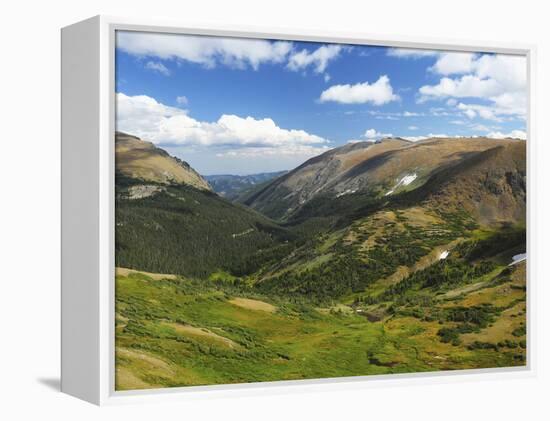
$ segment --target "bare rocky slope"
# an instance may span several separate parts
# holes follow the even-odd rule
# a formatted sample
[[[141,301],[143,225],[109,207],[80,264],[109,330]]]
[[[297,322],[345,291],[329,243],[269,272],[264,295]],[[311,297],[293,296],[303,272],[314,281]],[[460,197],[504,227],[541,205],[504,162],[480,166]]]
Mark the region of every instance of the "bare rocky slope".
[[[116,157],[116,166],[117,174],[146,182],[150,182],[164,184],[184,184],[189,185],[200,190],[212,190],[207,181],[186,162],[171,156],[165,151],[157,147],[153,144],[128,134],[117,132],[115,137]]]
[[[413,144],[397,137],[376,142],[362,142],[343,146],[311,159],[287,174],[277,179],[247,199],[245,204],[275,219],[289,220],[313,199],[322,197],[327,200],[338,199],[345,196],[369,193],[373,197],[386,197],[390,200],[399,195],[406,196],[409,191],[418,201],[420,193],[424,199],[450,206],[461,206],[479,216],[483,222],[495,222],[501,220],[516,219],[525,214],[525,142],[511,139],[499,140],[484,138],[434,138]]]

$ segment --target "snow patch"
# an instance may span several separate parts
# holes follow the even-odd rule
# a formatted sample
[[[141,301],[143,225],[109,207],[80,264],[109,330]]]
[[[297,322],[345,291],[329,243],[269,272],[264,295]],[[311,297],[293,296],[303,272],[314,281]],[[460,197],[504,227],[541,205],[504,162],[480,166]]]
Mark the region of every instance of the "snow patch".
[[[443,260],[447,258],[449,254],[449,252],[450,251],[446,250],[442,252],[441,252],[439,256],[439,260]]]
[[[337,194],[335,197],[338,198],[344,195],[348,194],[352,194],[358,191],[355,189],[348,189],[342,192]]]
[[[527,259],[527,253],[521,253],[516,255],[515,254],[512,258],[512,262],[507,266],[511,266],[519,263]]]
[[[384,195],[387,196],[393,194],[396,189],[401,186],[406,186],[411,184],[417,178],[417,174],[413,172],[413,174],[406,175],[400,179],[396,185]]]
[[[403,177],[398,185],[401,183],[401,184],[406,186],[407,185],[411,184],[417,177],[417,174],[415,173],[411,175],[407,175]]]
[[[242,232],[238,233],[234,233],[232,234],[232,238],[236,238],[247,235],[255,231],[254,230],[253,228],[252,228],[250,228]]]

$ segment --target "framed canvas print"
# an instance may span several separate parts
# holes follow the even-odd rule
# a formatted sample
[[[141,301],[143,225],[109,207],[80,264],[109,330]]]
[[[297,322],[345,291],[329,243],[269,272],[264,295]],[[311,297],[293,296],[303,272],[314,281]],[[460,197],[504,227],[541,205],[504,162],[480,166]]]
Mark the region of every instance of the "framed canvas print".
[[[463,373],[472,376],[504,376],[532,371],[530,323],[532,282],[528,282],[529,196],[530,105],[532,47],[389,39],[353,34],[330,34],[191,27],[98,17],[62,29],[62,222],[62,390],[95,403],[180,396],[197,391],[224,393],[265,389],[268,384],[284,388],[306,388],[321,383],[330,385],[375,379],[434,381],[439,374]]]

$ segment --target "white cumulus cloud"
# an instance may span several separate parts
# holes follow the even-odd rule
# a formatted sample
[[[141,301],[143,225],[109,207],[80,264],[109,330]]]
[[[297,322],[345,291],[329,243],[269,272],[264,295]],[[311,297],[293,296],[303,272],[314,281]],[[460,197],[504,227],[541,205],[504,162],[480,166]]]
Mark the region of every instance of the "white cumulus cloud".
[[[412,142],[416,142],[424,140],[431,138],[448,138],[449,136],[445,134],[433,134],[431,133],[427,135],[413,136],[401,136],[401,138]]]
[[[411,58],[415,59],[417,58],[437,56],[439,53],[435,50],[423,49],[401,48],[391,48],[387,50],[387,55],[392,57],[403,58]]]
[[[312,67],[315,72],[319,74],[325,72],[329,62],[337,58],[344,49],[345,48],[339,45],[330,44],[328,45],[324,45],[311,52],[306,49],[291,53],[288,60],[287,68],[293,71],[298,71],[303,70],[310,66]],[[325,80],[327,76],[325,75]]]
[[[292,43],[284,41],[273,42],[265,40],[221,37],[196,36],[176,34],[150,33],[143,32],[119,31],[116,38],[117,48],[129,54],[141,57],[153,57],[164,60],[182,60],[200,64],[211,69],[220,63],[235,68],[243,68],[250,67],[257,70],[262,63],[284,63],[292,49]]]
[[[457,102],[458,102],[457,100],[453,98],[449,98],[446,103],[448,106],[452,107],[456,106]]]
[[[186,111],[176,107],[167,106],[156,101],[155,99],[145,95],[128,96],[122,93],[117,93],[116,98],[116,118],[117,130],[130,133],[151,141],[157,138],[160,131],[160,127],[162,122],[178,116],[186,116]]]
[[[470,73],[474,68],[476,63],[475,60],[477,56],[476,54],[464,52],[442,52],[439,56],[435,64],[430,68],[433,72],[444,75],[459,74]]]
[[[240,157],[251,158],[258,158],[262,157],[267,158],[272,157],[276,158],[295,157],[300,157],[304,159],[313,157],[323,153],[331,149],[331,147],[324,145],[320,146],[304,145],[289,145],[283,148],[277,147],[266,147],[260,148],[254,147],[238,149],[233,149],[226,151],[217,153],[216,157],[231,157],[236,158]]]
[[[148,61],[145,66],[146,69],[151,70],[155,72],[157,72],[165,76],[169,76],[171,73],[169,69],[163,64],[160,62]]]
[[[502,100],[503,97],[498,97],[494,98],[494,104],[492,105],[471,104],[461,103],[457,104],[456,108],[471,119],[478,117],[486,120],[490,120],[499,122],[504,120],[507,117],[515,116],[516,117],[525,117],[526,109],[523,100],[522,95],[518,95],[517,101],[508,102],[507,100]],[[505,94],[504,97],[508,98],[508,96],[514,97],[516,95]]]
[[[478,132],[490,132],[491,130],[490,128],[485,125],[481,124],[475,124],[469,127],[471,128],[471,129]]]
[[[476,60],[475,67],[475,71],[478,76],[482,78],[488,78],[493,79],[500,83],[507,91],[511,91],[524,90],[527,80],[527,73],[526,60],[525,56],[495,55],[483,55]]]
[[[388,137],[390,137],[393,135],[390,133],[382,133],[376,130],[371,128],[372,129],[367,129],[363,135],[361,136],[363,137],[370,140],[375,140]]]
[[[374,105],[382,105],[399,99],[399,96],[393,93],[393,89],[390,83],[388,76],[383,75],[375,82],[370,84],[366,82],[352,85],[348,84],[342,85],[333,85],[321,93],[320,102],[328,102],[330,101],[347,104],[352,104],[371,103]]]
[[[511,132],[507,133],[503,133],[499,131],[491,132],[487,134],[487,137],[497,139],[502,139],[509,138],[525,140],[527,139],[527,134],[525,131],[521,130],[512,130]]]
[[[176,102],[181,105],[187,105],[188,103],[189,102],[187,97],[185,96],[179,96],[176,98]]]
[[[526,116],[527,74],[526,59],[522,56],[491,54],[484,54],[458,53],[441,53],[436,63],[429,69],[433,72],[444,75],[436,85],[425,85],[419,88],[419,102],[424,102],[430,100],[447,99],[447,106],[456,107],[466,116],[472,119],[478,117],[489,120],[501,121],[504,115],[522,119]],[[485,105],[478,104],[458,103],[457,98],[461,99],[468,98],[486,101]]]
[[[257,119],[249,116],[243,117],[227,114],[222,115],[218,120],[211,122],[200,121],[190,117],[186,111],[178,108],[167,106],[146,95],[130,96],[118,92],[117,97],[117,130],[129,133],[157,144],[208,147],[207,146],[233,148],[235,154],[257,154],[261,152],[268,155],[277,153],[282,155],[311,154],[328,149],[329,141],[319,136],[297,129],[285,129],[280,127],[270,118]]]
[[[426,85],[421,87],[419,91],[424,100],[442,97],[454,97],[458,98],[471,97],[480,97],[484,98],[493,96],[499,94],[503,89],[495,79],[482,79],[477,76],[471,75],[465,75],[457,79],[453,79],[446,77],[442,78],[437,85]]]

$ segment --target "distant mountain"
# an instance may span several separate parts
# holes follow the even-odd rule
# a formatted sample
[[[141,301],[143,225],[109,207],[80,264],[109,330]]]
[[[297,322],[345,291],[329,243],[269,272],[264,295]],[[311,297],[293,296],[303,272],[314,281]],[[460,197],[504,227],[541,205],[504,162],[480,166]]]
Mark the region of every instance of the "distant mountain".
[[[237,175],[215,175],[203,176],[209,183],[214,191],[220,195],[230,200],[237,200],[243,193],[255,188],[259,185],[275,178],[279,177],[288,171],[280,171],[278,172],[273,172],[254,174],[241,176]]]
[[[401,148],[411,143],[400,139],[390,139],[383,142],[357,142],[333,149],[325,153],[310,159],[295,169],[273,181],[250,197],[244,203],[271,217],[278,219],[288,219],[292,213],[315,196],[326,190],[331,185],[343,174],[357,165],[385,152]]]
[[[117,132],[115,136],[116,160],[116,166],[117,174],[134,179],[163,184],[185,184],[201,190],[211,190],[211,188],[206,180],[192,168],[188,163],[170,155],[165,151],[148,142],[128,134]]]
[[[367,198],[374,199],[393,200],[410,191],[409,199],[417,201],[430,197],[433,203],[448,203],[454,195],[454,200],[464,202],[465,198],[459,194],[460,190],[470,192],[469,203],[460,205],[478,214],[484,222],[494,222],[524,214],[524,193],[516,190],[525,185],[525,142],[518,140],[499,140],[484,138],[434,138],[413,144],[397,137],[376,142],[360,142],[337,148],[309,160],[294,170],[280,177],[248,197],[245,204],[275,219],[290,221],[299,217],[311,216],[311,211],[320,216],[327,202],[355,203],[359,207]],[[486,189],[505,190],[498,200],[489,195]],[[338,205],[331,203],[330,207],[343,211],[349,210],[353,207],[347,204],[343,210]],[[513,183],[515,191],[511,193],[503,186]],[[479,167],[475,166],[477,162],[485,162]],[[477,171],[475,177],[472,172],[474,167]],[[423,186],[423,190],[416,190]]]

